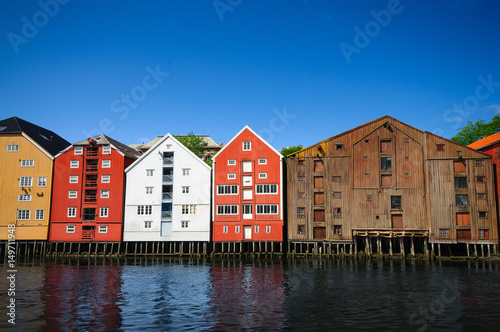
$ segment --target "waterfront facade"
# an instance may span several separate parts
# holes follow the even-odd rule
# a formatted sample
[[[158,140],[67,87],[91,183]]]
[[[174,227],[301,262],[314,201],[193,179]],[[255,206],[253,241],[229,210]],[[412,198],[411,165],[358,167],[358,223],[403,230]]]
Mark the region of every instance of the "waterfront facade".
[[[354,244],[355,248],[366,247],[368,251],[392,251],[394,247],[414,246],[414,238],[427,250],[427,243],[446,244],[497,244],[498,240],[493,164],[490,156],[427,132],[420,131],[389,116],[385,116],[318,143],[289,156],[287,160],[288,238],[291,243],[309,242],[344,243]],[[371,250],[372,245],[379,248]]]
[[[0,191],[1,195],[0,206],[0,240],[6,240],[8,236],[8,225],[15,225],[15,240],[46,240],[48,235],[52,182],[52,174],[54,155],[71,144],[53,132],[16,117],[11,117],[0,122]]]
[[[210,197],[211,171],[210,167],[171,135],[167,134],[125,170],[126,174],[126,186],[124,232],[124,241],[201,241],[206,242],[210,241]]]
[[[261,241],[283,241],[284,214],[283,197],[283,156],[246,125],[241,131],[213,157],[213,242]]]
[[[73,241],[77,242],[94,241],[121,241],[122,237],[124,190],[124,169],[140,156],[138,152],[104,135],[100,135],[71,145],[55,157],[53,201],[51,212],[50,231],[49,241]]]

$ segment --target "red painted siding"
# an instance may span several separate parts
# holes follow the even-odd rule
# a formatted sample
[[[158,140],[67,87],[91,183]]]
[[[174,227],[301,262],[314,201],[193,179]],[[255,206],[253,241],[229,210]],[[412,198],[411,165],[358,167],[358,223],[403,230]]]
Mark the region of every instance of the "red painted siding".
[[[283,188],[282,177],[282,161],[281,156],[268,146],[249,129],[245,128],[239,135],[232,140],[214,160],[214,192],[213,241],[244,241],[245,227],[251,227],[251,234],[247,240],[256,241],[283,241],[283,221],[282,192]],[[277,194],[256,194],[256,184],[277,184]],[[238,195],[218,195],[218,185],[238,185]],[[218,205],[238,205],[238,215],[218,215]],[[256,214],[259,204],[268,204],[277,205],[277,214]],[[248,219],[243,218],[243,204],[252,204],[252,216]],[[251,172],[243,172],[243,162],[251,162]],[[244,189],[251,190],[251,199],[243,199],[243,193]],[[251,142],[251,150],[243,151],[243,142]],[[242,179],[247,176],[251,177],[251,185],[245,184]],[[267,178],[259,179],[259,173],[267,173]],[[259,164],[258,159],[266,159],[266,164]],[[228,160],[235,160],[235,165],[228,165]],[[235,179],[228,179],[228,174],[235,174]],[[224,233],[224,226],[227,226],[227,233]],[[239,226],[239,233],[236,232],[236,226]],[[270,232],[267,232],[267,226],[270,226]],[[257,233],[255,226],[260,226]]]

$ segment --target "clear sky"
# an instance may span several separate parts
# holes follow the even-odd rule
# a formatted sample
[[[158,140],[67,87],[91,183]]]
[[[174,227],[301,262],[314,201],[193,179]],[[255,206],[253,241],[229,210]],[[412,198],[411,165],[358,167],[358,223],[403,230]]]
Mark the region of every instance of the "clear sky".
[[[500,111],[500,0],[388,0],[379,1],[275,0],[178,0],[138,1],[52,0],[30,1],[0,1],[0,83],[1,119],[17,116],[56,132],[72,143],[103,133],[126,144],[145,142],[163,134],[209,134],[215,141],[228,142],[244,125],[248,125],[278,149],[291,145],[310,145],[384,115],[389,115],[418,128],[450,138],[469,120],[489,120]]]

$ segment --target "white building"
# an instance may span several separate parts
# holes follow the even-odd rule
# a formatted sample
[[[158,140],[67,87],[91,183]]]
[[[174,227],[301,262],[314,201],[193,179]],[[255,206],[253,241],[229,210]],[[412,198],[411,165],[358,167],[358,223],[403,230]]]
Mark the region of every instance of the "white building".
[[[211,168],[171,135],[167,134],[125,170],[126,176],[126,183],[124,229],[123,241],[210,241],[210,194]]]

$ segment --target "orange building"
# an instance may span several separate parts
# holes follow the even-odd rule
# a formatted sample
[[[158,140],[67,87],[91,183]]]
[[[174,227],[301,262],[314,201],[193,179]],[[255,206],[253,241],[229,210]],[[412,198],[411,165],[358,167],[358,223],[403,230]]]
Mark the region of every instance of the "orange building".
[[[1,195],[0,204],[0,240],[6,240],[8,236],[8,225],[15,224],[15,240],[47,240],[50,212],[53,166],[54,155],[71,144],[53,132],[16,117],[11,117],[0,122],[0,191]]]

